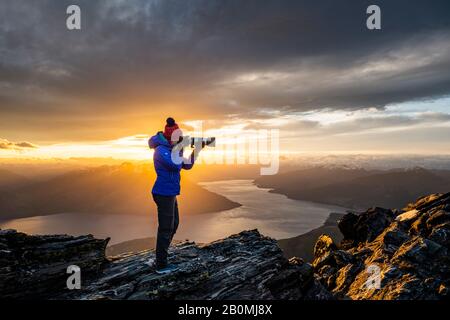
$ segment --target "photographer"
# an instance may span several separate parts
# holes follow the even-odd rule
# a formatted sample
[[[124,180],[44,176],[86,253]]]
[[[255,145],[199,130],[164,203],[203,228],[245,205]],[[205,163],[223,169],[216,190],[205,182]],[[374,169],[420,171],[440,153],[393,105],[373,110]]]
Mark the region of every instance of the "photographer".
[[[197,156],[203,145],[197,150],[193,150],[188,160],[181,157],[182,161],[175,163],[172,156],[173,151],[182,157],[183,149],[179,148],[183,138],[181,131],[173,118],[167,118],[164,132],[159,132],[154,136],[149,139],[149,147],[154,150],[153,160],[157,178],[153,187],[152,192],[153,198],[157,206],[158,216],[158,230],[156,248],[156,272],[160,274],[165,274],[173,272],[179,269],[174,265],[168,264],[167,259],[169,246],[178,227],[179,221],[179,214],[178,210],[177,197],[180,193],[180,173],[181,169],[190,170],[193,166]]]

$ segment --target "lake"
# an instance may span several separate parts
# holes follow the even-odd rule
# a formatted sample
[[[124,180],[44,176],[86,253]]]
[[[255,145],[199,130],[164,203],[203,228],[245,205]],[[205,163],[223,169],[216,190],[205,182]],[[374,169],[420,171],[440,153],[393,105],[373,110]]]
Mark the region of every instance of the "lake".
[[[244,230],[257,228],[262,234],[278,239],[293,237],[307,232],[322,225],[331,212],[345,212],[346,208],[290,199],[283,195],[270,193],[270,189],[259,188],[250,180],[227,180],[223,181],[199,183],[207,190],[223,195],[233,201],[240,203],[242,206],[234,209],[207,214],[188,216],[180,216],[180,226],[175,238],[182,240],[187,239],[199,242],[210,242]],[[155,236],[157,228],[156,215],[153,211],[148,216],[130,215],[110,215],[67,213],[10,220],[0,222],[0,229],[14,229],[31,234],[69,234],[74,235],[91,234],[100,238],[111,237],[110,245],[133,239]]]

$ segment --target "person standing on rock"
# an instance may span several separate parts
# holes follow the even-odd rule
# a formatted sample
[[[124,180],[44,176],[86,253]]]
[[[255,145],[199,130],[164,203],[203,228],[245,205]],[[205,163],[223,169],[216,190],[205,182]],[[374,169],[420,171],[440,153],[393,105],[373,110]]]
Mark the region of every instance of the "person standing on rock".
[[[149,147],[154,150],[153,160],[154,166],[157,176],[155,183],[152,189],[152,196],[157,206],[158,218],[158,229],[156,247],[156,272],[160,274],[165,274],[173,272],[179,269],[174,265],[168,264],[168,249],[179,224],[179,217],[177,197],[180,193],[180,172],[182,169],[189,170],[192,168],[200,150],[193,150],[189,158],[183,158],[183,150],[180,144],[183,141],[182,132],[176,123],[174,119],[169,117],[166,121],[166,125],[163,132],[159,132],[148,140]]]

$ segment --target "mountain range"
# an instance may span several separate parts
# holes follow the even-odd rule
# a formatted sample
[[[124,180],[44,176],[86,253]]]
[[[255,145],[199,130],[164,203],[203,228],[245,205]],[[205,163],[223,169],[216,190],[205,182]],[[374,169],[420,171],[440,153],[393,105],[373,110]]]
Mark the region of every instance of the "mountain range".
[[[21,175],[4,169],[0,169],[0,191],[4,190],[13,189],[30,184],[31,180]]]
[[[428,170],[420,167],[409,169],[397,169],[384,171],[359,169],[316,167],[308,169],[292,171],[272,176],[263,176],[254,181],[260,187],[271,188],[273,192],[283,194],[293,199],[303,200],[337,205],[348,208],[359,209],[376,206],[391,208],[401,208],[410,202],[410,199],[416,199],[424,194],[435,193],[443,193],[450,190],[450,170]]]
[[[30,180],[4,170],[0,171],[0,201],[0,219],[11,219],[41,215],[65,213],[128,214],[137,214],[144,215],[155,209],[151,194],[152,184],[156,178],[153,168],[145,165],[135,165],[128,163],[115,166],[104,166],[80,170],[76,170],[45,180]],[[182,193],[180,197],[180,211],[184,214],[199,214],[230,209],[240,205],[224,197],[208,191],[186,178],[181,178]]]

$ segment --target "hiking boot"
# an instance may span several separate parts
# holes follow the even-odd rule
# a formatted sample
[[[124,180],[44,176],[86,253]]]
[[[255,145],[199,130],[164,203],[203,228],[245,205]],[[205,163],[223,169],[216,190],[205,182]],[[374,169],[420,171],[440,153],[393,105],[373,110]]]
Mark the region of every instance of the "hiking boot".
[[[169,274],[178,271],[179,269],[176,265],[170,264],[163,268],[157,268],[156,271],[157,274]]]

